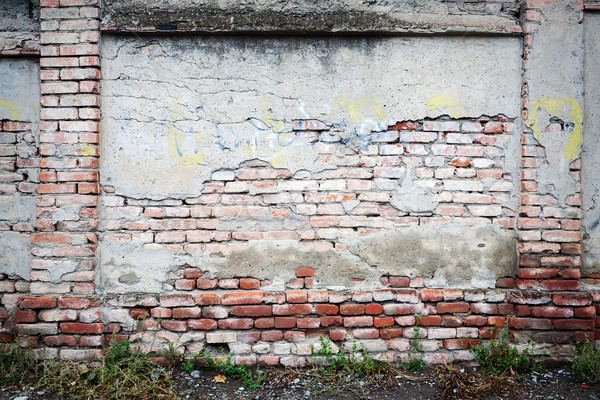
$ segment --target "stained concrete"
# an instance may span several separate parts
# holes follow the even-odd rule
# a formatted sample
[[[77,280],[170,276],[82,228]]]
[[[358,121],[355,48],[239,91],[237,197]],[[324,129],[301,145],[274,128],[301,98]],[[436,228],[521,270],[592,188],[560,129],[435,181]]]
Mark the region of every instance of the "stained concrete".
[[[30,249],[30,240],[28,235],[23,235],[16,232],[0,232],[0,263],[0,274],[15,275],[27,280],[29,280],[30,274],[30,262],[31,258]]]
[[[32,32],[39,31],[39,19],[40,9],[39,0],[3,0],[0,3],[0,32]]]
[[[237,1],[227,0],[169,0],[160,2],[144,0],[105,1],[103,11],[103,29],[118,30],[154,27],[157,31],[169,31],[176,28],[197,31],[256,32],[293,32],[297,33],[336,32],[486,32],[514,33],[519,30],[518,24],[519,4],[510,2],[497,3],[480,1],[460,2],[447,2],[438,0],[400,1],[374,0],[365,1],[349,0],[316,0],[312,1],[262,0]]]
[[[585,89],[584,140],[582,159],[583,211],[583,227],[584,233],[582,261],[582,270],[583,274],[600,273],[600,160],[598,156],[600,152],[600,78],[598,74],[598,65],[600,65],[600,14],[594,13],[586,13],[584,17],[585,41]]]
[[[318,171],[331,166],[319,164],[312,144],[305,141],[294,128],[294,121],[315,120],[340,133],[345,142],[351,143],[354,135],[368,141],[370,135],[398,121],[420,119],[448,114],[454,118],[504,114],[513,118],[519,115],[521,44],[517,38],[390,37],[348,38],[186,37],[177,38],[105,36],[102,45],[102,97],[101,178],[103,184],[115,187],[117,194],[156,199],[171,197],[181,198],[198,195],[214,170],[235,168],[244,160],[259,159],[292,171]]]
[[[497,279],[503,277],[514,277],[518,262],[516,248],[516,237],[510,232],[505,231],[494,225],[478,227],[468,227],[456,224],[435,226],[415,226],[394,230],[389,230],[367,236],[349,246],[349,251],[379,270],[390,275],[415,277],[424,275],[426,287],[493,288]]]
[[[170,276],[188,265],[201,268],[206,278],[234,278],[251,277],[271,281],[272,285],[262,288],[267,291],[284,291],[287,282],[295,278],[294,270],[299,267],[311,267],[315,269],[313,288],[320,289],[341,290],[345,289],[370,290],[381,288],[380,278],[387,275],[417,277],[424,276],[426,287],[445,288],[493,288],[498,277],[514,277],[517,264],[516,241],[514,235],[495,226],[471,227],[454,224],[433,227],[417,226],[388,230],[356,240],[348,240],[349,251],[341,251],[332,249],[320,250],[293,240],[251,240],[246,248],[226,250],[223,254],[203,255],[171,255],[163,252],[143,249],[139,244],[106,242],[101,242],[99,247],[100,261],[99,289],[107,293],[159,293]]]
[[[528,124],[532,129],[537,140],[545,149],[547,162],[539,167],[537,179],[541,193],[546,189],[563,203],[566,197],[578,191],[576,183],[569,175],[569,165],[579,154],[581,147],[583,92],[583,28],[580,22],[580,13],[576,1],[559,1],[551,3],[540,10],[544,21],[533,36],[526,69],[525,78],[528,84],[529,96],[529,117]],[[555,120],[561,124],[558,130],[545,131]]]
[[[35,128],[39,119],[39,103],[40,93],[39,70],[39,64],[35,59],[21,58],[0,58],[0,120],[10,120],[32,122]],[[36,128],[31,130],[36,133]]]
[[[33,222],[35,215],[36,206],[34,197],[16,193],[16,194],[4,196],[0,196],[0,220],[8,221],[12,223],[25,222]]]

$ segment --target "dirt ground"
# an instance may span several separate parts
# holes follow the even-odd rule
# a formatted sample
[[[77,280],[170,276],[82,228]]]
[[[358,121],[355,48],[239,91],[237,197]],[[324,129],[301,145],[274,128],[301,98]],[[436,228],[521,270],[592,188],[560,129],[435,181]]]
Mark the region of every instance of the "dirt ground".
[[[339,387],[332,388],[318,383],[310,383],[292,374],[286,374],[280,369],[267,369],[267,378],[259,389],[246,389],[239,381],[230,380],[225,383],[216,383],[212,380],[218,374],[213,371],[207,370],[194,371],[192,375],[177,373],[174,378],[174,389],[181,400],[267,400],[271,399],[290,400],[306,400],[311,399],[336,400],[357,399],[361,397],[357,394]],[[536,374],[527,380],[523,380],[518,384],[516,393],[499,396],[495,395],[486,397],[485,399],[523,399],[600,400],[600,386],[575,383],[568,368],[550,369],[544,373]],[[433,369],[428,369],[420,373],[408,373],[404,376],[397,377],[393,386],[385,389],[368,387],[363,391],[364,398],[376,400],[395,399],[435,400],[440,398],[439,378]],[[66,398],[33,391],[28,388],[16,388],[6,385],[0,386],[0,400],[62,400]],[[474,371],[466,367],[462,371],[468,374]]]

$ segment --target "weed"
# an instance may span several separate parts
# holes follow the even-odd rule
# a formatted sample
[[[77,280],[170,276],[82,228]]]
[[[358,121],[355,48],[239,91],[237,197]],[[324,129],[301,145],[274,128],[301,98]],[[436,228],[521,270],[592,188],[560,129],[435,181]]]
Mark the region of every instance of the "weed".
[[[245,365],[235,365],[233,358],[231,354],[224,357],[217,358],[203,348],[201,351],[193,355],[190,359],[186,360],[182,363],[182,370],[189,373],[195,369],[197,360],[201,360],[202,367],[213,370],[215,370],[230,379],[237,379],[241,381],[244,386],[250,389],[255,389],[259,388],[265,379],[265,375],[258,366],[253,374]]]
[[[440,388],[439,397],[444,400],[457,400],[478,399],[487,398],[491,395],[495,395],[501,398],[518,398],[517,393],[517,384],[512,376],[506,374],[498,376],[494,376],[478,373],[467,373],[462,369],[458,369],[452,366],[445,365],[437,368],[436,374]]]
[[[399,370],[390,364],[385,362],[373,359],[365,349],[358,351],[358,344],[355,340],[350,351],[338,351],[333,343],[328,339],[321,337],[318,346],[314,346],[311,350],[310,361],[306,368],[294,370],[288,369],[279,378],[286,383],[294,381],[299,377],[303,378],[303,385],[315,395],[325,392],[332,394],[340,394],[346,391],[350,391],[360,398],[365,398],[373,386],[391,386],[395,384],[395,377],[401,374]]]
[[[573,351],[573,361],[571,366],[575,379],[580,382],[592,383],[596,383],[600,382],[600,348],[595,347],[594,343],[587,340],[583,342],[578,342],[577,345]]]
[[[61,360],[46,360],[38,357],[30,350],[20,348],[16,346],[6,346],[0,350],[0,369],[3,373],[3,383],[11,382],[17,385],[26,385],[41,391],[52,393],[58,396],[76,399],[99,398],[109,400],[118,399],[163,398],[169,399],[176,397],[171,391],[171,375],[161,367],[150,362],[148,357],[139,352],[131,353],[129,340],[118,343],[114,343],[106,349],[98,363],[92,366]]]
[[[422,371],[425,367],[422,355],[424,351],[423,346],[420,339],[420,328],[415,326],[414,330],[413,339],[410,344],[408,352],[408,360],[407,364],[403,365],[404,369],[416,372]],[[415,317],[419,320],[421,316],[417,314]]]
[[[534,359],[533,346],[533,342],[528,342],[528,345],[521,352],[516,345],[510,345],[508,338],[508,330],[504,329],[501,333],[500,338],[496,338],[495,330],[490,332],[492,338],[487,346],[483,344],[471,347],[469,350],[473,353],[475,358],[479,363],[485,374],[497,375],[501,375],[506,373],[517,374],[536,372],[540,372],[544,370],[543,363],[536,363]],[[520,343],[516,340],[515,344]]]

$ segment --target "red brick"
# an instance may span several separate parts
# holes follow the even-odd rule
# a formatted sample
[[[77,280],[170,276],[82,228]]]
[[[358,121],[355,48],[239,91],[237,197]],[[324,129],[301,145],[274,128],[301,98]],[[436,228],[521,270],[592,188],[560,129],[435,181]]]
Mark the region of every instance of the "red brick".
[[[389,286],[392,287],[409,287],[410,283],[410,279],[407,277],[402,277],[392,276],[390,277],[389,278]]]
[[[330,340],[335,341],[341,341],[346,340],[347,335],[347,331],[345,330],[330,330],[329,332],[329,336]]]
[[[300,267],[296,269],[295,272],[296,277],[300,278],[307,277],[313,277],[315,273],[314,269],[309,267]]]
[[[145,308],[134,308],[130,310],[130,314],[131,318],[139,320],[142,320],[147,318],[151,315],[150,314],[149,310]]]
[[[43,338],[43,341],[46,345],[60,347],[64,346],[73,347],[77,346],[77,342],[74,336],[66,335],[58,335],[54,336],[47,336]]]
[[[291,303],[305,303],[309,300],[308,299],[307,291],[287,291],[286,294],[287,301]]]
[[[193,306],[196,304],[191,295],[164,295],[160,297],[160,305],[163,307],[178,307]]]
[[[282,340],[284,336],[282,331],[276,330],[272,330],[274,331],[270,331],[262,332],[260,336],[260,340],[269,342],[270,341],[278,341]]]
[[[241,317],[267,317],[272,315],[272,306],[262,305],[257,306],[234,306],[231,311],[231,315]]]
[[[160,325],[164,328],[171,331],[178,332],[183,332],[187,331],[188,327],[187,326],[187,321],[178,321],[168,320],[164,320],[160,322]]]
[[[316,304],[315,307],[315,312],[320,315],[335,315],[339,313],[339,307],[335,305],[329,304]]]
[[[26,311],[20,310],[16,312],[15,319],[17,323],[32,323],[37,321],[37,313],[33,311]]]
[[[561,330],[594,330],[594,321],[590,319],[559,319],[553,321],[553,325],[554,329]]]
[[[420,292],[420,296],[422,301],[427,302],[438,302],[443,300],[443,298],[442,291],[437,289],[421,289]]]
[[[515,287],[515,283],[514,279],[510,278],[501,278],[497,280],[496,285],[497,288],[502,288],[511,289]]]
[[[195,288],[196,284],[196,280],[194,279],[179,279],[175,281],[175,288],[178,290],[183,290],[187,291],[192,290]]]
[[[588,293],[584,294],[579,294],[557,295],[552,295],[553,303],[559,306],[587,306],[592,304],[592,299],[591,294]]]
[[[572,309],[568,308],[554,307],[533,307],[531,311],[531,315],[535,317],[552,318],[569,318],[573,317],[574,313]]]
[[[385,304],[383,307],[385,315],[405,315],[414,314],[418,312],[417,306],[408,304]],[[441,296],[441,291],[440,294]]]
[[[366,305],[365,309],[365,313],[369,315],[379,315],[383,313],[383,306],[377,303],[371,303]]]
[[[463,319],[463,325],[467,327],[478,326],[483,326],[487,324],[488,318],[483,316],[478,316],[470,315],[472,316],[468,316]]]
[[[275,317],[275,328],[280,329],[290,329],[295,327],[296,325],[296,318],[294,317]]]
[[[78,323],[60,323],[61,333],[84,334],[101,334],[103,331],[103,324],[101,323],[90,324]]]
[[[580,289],[580,281],[576,280],[549,280],[540,282],[540,288],[551,291],[575,291]]]
[[[57,306],[57,298],[48,298],[40,297],[38,298],[24,298],[20,300],[19,304],[21,308],[28,309],[54,308]]]
[[[463,313],[468,312],[470,308],[468,303],[438,303],[437,305],[437,309],[438,313],[442,314],[447,313]]]
[[[172,313],[172,317],[176,319],[180,319],[199,318],[201,315],[201,309],[198,307],[187,307],[185,308],[177,308],[173,309]]]
[[[285,304],[281,305],[277,304],[273,306],[273,315],[304,315],[312,313],[313,309],[313,306],[309,304]]]
[[[257,318],[255,321],[255,328],[258,329],[269,329],[274,328],[274,318]]]
[[[508,317],[508,324],[509,328],[514,329],[533,329],[546,330],[552,328],[552,322],[548,319],[544,319],[538,318],[540,319],[528,318],[522,318]]]
[[[240,280],[240,289],[247,290],[251,290],[260,289],[260,282],[258,279],[250,278],[243,278],[241,279]]]
[[[345,317],[343,320],[345,328],[346,327],[362,327],[373,326],[373,317],[369,316],[359,316],[357,317]]]
[[[321,326],[325,327],[334,326],[342,326],[343,320],[341,316],[322,316],[321,318],[320,316]]]
[[[195,302],[199,305],[217,305],[221,303],[221,299],[220,298],[217,294],[213,293],[200,293],[195,296]]]
[[[423,316],[417,319],[417,324],[420,326],[441,326],[441,322],[442,320],[441,316],[437,315],[431,315],[427,316]]]
[[[31,244],[62,244],[67,245],[71,244],[71,236],[66,233],[40,233],[31,235]]]
[[[11,343],[14,341],[14,337],[12,334],[4,333],[0,333],[0,343]]]
[[[297,327],[301,329],[316,329],[320,327],[320,319],[318,318],[301,318],[297,319]]]
[[[217,322],[216,320],[208,319],[191,319],[187,321],[187,322],[189,329],[198,330],[213,330],[217,328]]]
[[[588,307],[576,308],[574,309],[574,313],[576,318],[595,318],[596,316],[596,309],[593,305]]]
[[[304,332],[294,331],[286,331],[288,332],[284,332],[284,339],[291,342],[304,341],[306,336]]]
[[[186,279],[197,279],[202,277],[203,275],[203,271],[198,268],[187,268],[185,269],[184,270],[183,277]]]
[[[256,304],[260,304],[263,299],[263,291],[258,291],[256,292],[248,292],[226,293],[222,295],[222,305],[235,305]]]
[[[380,338],[388,340],[391,339],[398,338],[402,337],[403,333],[403,329],[401,328],[385,328],[379,330]]]
[[[205,290],[214,289],[216,288],[218,284],[218,280],[217,279],[213,279],[199,278],[196,283],[197,288]]]
[[[518,271],[518,277],[526,279],[543,279],[554,278],[558,276],[559,271],[558,269],[542,268],[523,268]]]
[[[342,304],[340,307],[340,314],[343,315],[360,315],[364,314],[365,306],[364,304]]]

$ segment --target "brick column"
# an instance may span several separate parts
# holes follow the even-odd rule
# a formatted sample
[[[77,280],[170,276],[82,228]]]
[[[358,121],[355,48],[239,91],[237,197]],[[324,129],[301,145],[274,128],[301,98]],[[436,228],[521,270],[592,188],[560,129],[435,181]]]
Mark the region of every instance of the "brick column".
[[[561,68],[574,69],[577,75],[583,68],[582,27],[576,23],[578,10],[576,3],[564,2],[556,5],[534,0],[525,2],[522,14],[525,35],[524,62],[522,165],[521,188],[521,202],[518,222],[520,262],[516,284],[519,289],[541,291],[574,291],[580,289],[581,239],[581,223],[582,213],[580,139],[582,124],[580,117],[583,106],[583,90],[582,79],[570,81],[568,75],[558,86],[545,80],[544,75],[562,76]],[[573,46],[568,60],[560,60],[561,54],[556,54],[557,60],[550,63],[546,74],[540,72],[555,49],[545,47],[551,29],[563,30],[570,44],[563,44],[562,48]],[[574,20],[572,24],[564,21],[568,18]],[[563,20],[556,15],[565,15]]]
[[[32,237],[32,277],[31,291],[33,295],[88,295],[95,293],[95,254],[97,238],[98,170],[99,94],[100,65],[99,58],[99,23],[100,11],[99,0],[41,0],[41,57],[40,164],[37,210],[36,234]]]

